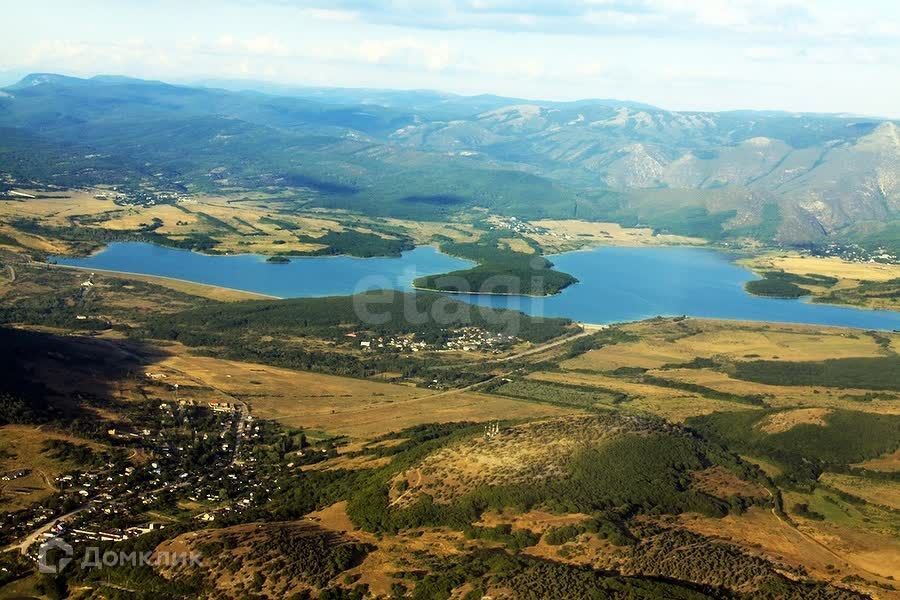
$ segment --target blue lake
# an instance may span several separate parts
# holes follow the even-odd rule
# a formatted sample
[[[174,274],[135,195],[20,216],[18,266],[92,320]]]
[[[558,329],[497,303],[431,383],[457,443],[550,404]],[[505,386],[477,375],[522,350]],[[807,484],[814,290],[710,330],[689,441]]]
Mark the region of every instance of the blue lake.
[[[659,315],[684,315],[700,317],[805,323],[876,329],[900,329],[900,313],[815,304],[804,301],[761,298],[747,294],[742,285],[756,276],[733,263],[726,254],[698,248],[642,248],[602,247],[550,257],[558,268],[577,277],[580,281],[557,296],[542,298],[461,295],[457,298],[482,305],[520,310],[533,315],[562,316],[584,322],[601,323],[636,320]],[[368,289],[388,288],[408,290],[416,277],[464,268],[472,263],[442,254],[431,247],[418,247],[399,258],[295,257],[287,264],[274,264],[257,255],[212,256],[143,243],[112,243],[104,250],[88,258],[56,258],[59,264],[171,277],[283,297],[302,297],[350,294]]]
[[[359,258],[344,256],[314,257],[291,257],[289,263],[269,263],[264,256],[250,254],[232,255],[208,255],[141,242],[115,242],[100,252],[86,258],[53,257],[58,264],[169,277],[281,297],[305,297],[346,295],[370,289],[410,289],[414,278],[470,267],[473,263],[440,253],[435,248],[426,246],[404,253],[401,258]]]

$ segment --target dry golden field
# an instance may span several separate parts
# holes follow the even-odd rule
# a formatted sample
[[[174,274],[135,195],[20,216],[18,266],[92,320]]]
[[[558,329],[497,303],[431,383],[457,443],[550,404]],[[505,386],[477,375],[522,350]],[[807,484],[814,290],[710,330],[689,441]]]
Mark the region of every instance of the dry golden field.
[[[240,197],[199,195],[173,203],[146,206],[134,205],[121,206],[115,203],[109,190],[98,188],[87,190],[74,190],[38,195],[50,197],[18,201],[0,200],[0,224],[23,218],[34,219],[45,226],[64,227],[73,226],[123,231],[133,231],[159,221],[157,232],[177,240],[193,234],[213,235],[218,242],[216,250],[220,252],[239,253],[277,254],[291,251],[308,252],[327,247],[322,244],[298,240],[297,235],[319,237],[330,231],[343,231],[350,226],[359,232],[382,234],[370,228],[375,223],[372,219],[347,215],[336,211],[325,214],[315,211],[299,214],[282,213],[268,202],[268,195],[263,193],[244,195]],[[15,231],[7,225],[1,228],[24,246],[54,254],[66,254],[73,251],[69,244]],[[403,222],[408,227],[422,229],[418,224]]]
[[[415,467],[400,474],[394,480],[390,495],[392,503],[399,506],[409,505],[422,494],[430,495],[437,502],[448,502],[477,488],[489,485],[503,485],[534,482],[563,477],[566,473],[572,456],[581,449],[601,447],[606,440],[622,435],[641,431],[641,425],[629,419],[606,414],[600,415],[571,416],[532,421],[527,423],[501,427],[498,435],[470,438],[445,447],[428,456]],[[398,487],[401,481],[406,481],[405,491]]]
[[[181,349],[161,361],[157,368],[170,370],[219,392],[247,403],[253,414],[261,418],[274,419],[287,426],[305,428],[358,438],[368,439],[418,424],[460,421],[488,421],[514,415],[518,418],[543,417],[573,412],[549,406],[471,392],[441,393],[409,386],[290,370],[256,364],[193,356]]]
[[[641,383],[637,383],[623,379],[599,374],[576,372],[551,372],[535,372],[528,375],[528,379],[586,386],[606,390],[612,390],[629,395],[629,400],[619,406],[620,410],[653,413],[674,422],[681,422],[690,417],[707,414],[718,411],[755,410],[754,407],[721,400],[706,398],[697,393],[678,390]]]
[[[892,264],[849,262],[836,257],[820,257],[804,256],[797,254],[781,254],[777,255],[767,255],[747,260],[742,262],[755,270],[779,270],[800,275],[823,275],[843,279],[859,281],[875,281],[882,282],[900,278],[900,265]]]
[[[738,495],[749,498],[767,498],[767,490],[758,484],[741,479],[732,472],[720,466],[714,466],[703,470],[691,473],[691,486],[695,489],[716,497],[725,498]]]
[[[786,432],[799,425],[804,424],[823,426],[827,424],[825,419],[832,411],[825,408],[807,408],[782,411],[768,416],[759,422],[756,427],[767,434],[774,434]]]
[[[886,472],[895,472],[900,471],[900,447],[896,451],[888,453],[879,457],[862,462],[855,465],[864,468],[875,471]]]
[[[625,228],[615,223],[602,223],[577,220],[540,220],[531,222],[532,225],[546,229],[548,233],[528,234],[547,254],[562,252],[600,245],[703,245],[706,240],[668,234],[656,235],[648,228]]]
[[[524,254],[532,254],[536,252],[526,241],[520,238],[501,238],[498,245],[501,249],[505,249]]]
[[[696,319],[687,319],[678,325],[668,321],[647,321],[625,325],[623,330],[639,335],[640,341],[615,345],[591,351],[561,365],[567,369],[585,369],[593,371],[608,371],[624,366],[636,366],[652,368],[689,361],[696,357],[707,358],[720,356],[736,360],[821,360],[836,358],[883,355],[881,348],[873,337],[857,330],[797,325],[733,322]],[[898,340],[900,336],[892,335],[891,339]]]
[[[668,379],[702,385],[718,391],[742,395],[766,394],[766,401],[770,406],[780,408],[805,407],[844,408],[860,411],[887,414],[900,414],[900,395],[895,392],[881,392],[877,399],[862,401],[856,400],[865,396],[867,390],[842,389],[817,386],[785,386],[765,384],[734,379],[725,373],[708,369],[674,369],[661,372],[651,371],[651,374],[661,375]]]
[[[53,480],[63,472],[77,467],[77,465],[53,459],[41,452],[42,445],[49,440],[62,440],[101,449],[101,444],[66,434],[44,430],[38,427],[19,425],[5,425],[0,428],[0,474],[23,469],[31,469],[31,474],[11,481],[0,482],[0,510],[17,510],[28,506],[43,499],[56,490]]]
[[[381,221],[386,225],[403,229],[419,244],[432,244],[437,237],[447,237],[458,242],[471,242],[476,241],[481,237],[481,232],[468,223],[443,223],[423,221],[411,221],[392,218],[386,218]]]
[[[15,230],[8,224],[17,219],[36,219],[41,225],[59,227],[93,227],[116,231],[134,231],[158,221],[156,232],[178,241],[196,233],[215,237],[217,252],[274,255],[290,252],[310,252],[325,248],[324,244],[299,240],[298,236],[317,238],[329,232],[352,230],[388,238],[393,236],[384,232],[385,227],[407,235],[420,245],[434,244],[444,238],[465,242],[476,241],[483,233],[467,223],[446,224],[442,223],[368,217],[337,211],[312,210],[283,212],[267,193],[244,193],[237,195],[197,195],[174,202],[148,206],[115,204],[112,191],[104,188],[49,193],[30,191],[33,195],[48,196],[26,200],[0,200],[0,231],[16,240],[21,246],[50,254],[70,254],[79,250],[72,244]],[[508,244],[512,249],[529,253],[533,251],[522,239],[512,238]]]
[[[90,271],[96,274],[95,281],[101,286],[104,277],[114,281],[118,280],[137,281],[155,284],[187,295],[225,302],[233,302],[247,300],[274,299],[275,297],[253,292],[199,283],[181,279],[135,273],[130,273],[54,265],[55,269],[70,269],[75,273]]]
[[[561,361],[559,369],[539,370],[523,375],[522,380],[572,385],[605,393],[610,390],[626,394],[629,398],[616,406],[618,411],[655,414],[676,422],[713,412],[758,411],[762,408],[714,396],[721,393],[742,397],[761,396],[769,407],[785,409],[768,415],[755,425],[761,432],[777,436],[800,425],[825,426],[829,415],[836,410],[862,411],[890,415],[900,414],[900,394],[884,390],[874,395],[863,389],[843,389],[820,386],[768,385],[732,378],[726,368],[691,363],[695,358],[712,359],[718,366],[748,360],[815,361],[838,358],[891,356],[896,350],[900,335],[889,333],[868,334],[862,331],[813,326],[664,319],[622,325],[622,330],[639,336],[639,340],[616,343]],[[817,578],[838,583],[848,575],[865,579],[858,588],[880,599],[898,596],[881,586],[893,585],[890,578],[900,578],[900,540],[897,527],[898,489],[896,482],[827,472],[812,493],[784,492],[785,506],[795,525],[766,509],[754,508],[743,514],[716,520],[689,514],[679,517],[677,526],[735,543],[751,553],[806,569]],[[452,461],[459,473],[424,462],[404,475],[409,489],[425,488],[448,481],[456,487],[491,476],[491,467],[474,450]],[[538,556],[607,568],[624,564],[615,550],[581,535],[560,558],[559,549],[542,543],[527,551]],[[710,471],[691,474],[697,489],[726,496],[728,490],[740,490],[750,497],[768,492],[722,473]],[[898,470],[897,451],[859,464],[865,468],[890,472]],[[748,455],[745,460],[759,465],[771,478],[782,474],[782,467],[772,462]],[[804,503],[812,512],[826,516],[823,521],[793,515],[794,508]],[[697,387],[689,390],[642,380],[645,376]],[[849,501],[833,490],[838,490],[865,500]]]
[[[900,482],[887,480],[878,481],[856,476],[843,474],[826,473],[821,476],[819,480],[826,485],[860,497],[873,504],[890,508],[900,512]]]
[[[828,581],[839,581],[848,575],[855,575],[884,584],[891,584],[889,577],[897,578],[900,567],[900,543],[895,539],[867,532],[861,534],[846,528],[839,530],[825,526],[811,527],[805,524],[798,530],[770,511],[755,507],[740,515],[730,515],[720,519],[704,517],[694,514],[684,514],[679,519],[679,524],[688,530],[726,540],[750,551],[791,565],[805,568],[815,577]],[[877,588],[866,587],[867,591],[883,598],[897,597]]]
[[[799,275],[823,275],[833,277],[839,280],[832,286],[801,285],[811,291],[813,298],[819,298],[823,301],[858,305],[876,309],[897,310],[900,306],[896,295],[884,292],[897,289],[900,278],[900,264],[890,264],[851,262],[835,257],[813,257],[790,253],[786,254],[767,254],[741,260],[739,263],[759,273],[767,271],[782,271]],[[881,293],[866,292],[862,284],[869,282],[884,284],[889,288],[883,288]]]
[[[487,527],[494,527],[498,525],[509,524],[515,529],[526,529],[538,533],[543,533],[550,529],[562,526],[581,523],[590,519],[590,515],[579,513],[554,513],[541,510],[530,510],[526,512],[518,512],[514,510],[505,510],[501,511],[488,511],[483,514],[477,525]]]
[[[0,219],[4,220],[18,218],[35,218],[52,225],[67,225],[71,223],[70,219],[109,219],[117,217],[124,209],[108,199],[98,199],[93,196],[102,190],[71,190],[64,192],[45,193],[41,192],[31,192],[45,197],[22,200],[0,200]]]
[[[19,231],[10,226],[0,223],[0,234],[15,241],[15,243],[22,247],[50,254],[67,254],[70,250],[70,246],[64,242],[57,240],[50,240],[31,234]],[[5,247],[16,250],[15,246],[0,243],[0,247]]]
[[[710,368],[677,368],[698,358],[723,362],[755,360],[814,361],[839,358],[884,356],[896,350],[900,335],[885,333],[875,336],[856,330],[812,326],[730,322],[694,319],[679,321],[668,319],[626,324],[620,329],[639,336],[640,340],[610,345],[561,361],[559,371],[533,372],[527,378],[588,386],[625,393],[631,398],[619,407],[624,410],[648,411],[675,421],[716,411],[755,410],[753,406],[705,396],[702,391],[691,391],[641,382],[639,376],[621,376],[616,369],[644,368],[646,375],[680,383],[703,386],[714,391],[743,396],[763,395],[771,407],[831,409],[840,408],[886,414],[900,414],[900,394],[885,391],[872,398],[866,396],[867,390],[842,389],[819,386],[770,385],[731,378],[727,371]],[[888,338],[887,349],[879,343],[878,336]]]

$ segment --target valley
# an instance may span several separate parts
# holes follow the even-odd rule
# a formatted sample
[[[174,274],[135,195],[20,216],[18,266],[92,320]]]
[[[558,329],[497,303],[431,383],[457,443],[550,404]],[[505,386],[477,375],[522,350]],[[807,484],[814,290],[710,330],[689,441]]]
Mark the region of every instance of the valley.
[[[288,208],[355,212],[377,217],[433,221],[476,211],[528,220],[578,219],[652,228],[660,233],[716,240],[793,244],[855,243],[897,255],[898,147],[897,123],[889,120],[847,116],[744,111],[716,113],[678,112],[625,101],[535,102],[499,97],[472,99],[449,95],[436,104],[416,92],[392,93],[391,106],[354,104],[366,101],[366,92],[349,90],[337,101],[313,88],[294,91],[295,96],[271,96],[113,77],[76,78],[38,72],[3,90],[0,100],[0,126],[6,134],[0,159],[6,166],[2,190],[80,188],[113,184],[135,203],[202,193],[214,198],[237,193],[251,204],[260,200]],[[302,251],[315,251],[315,242],[303,239]]]
[[[900,403],[892,374],[900,341],[898,334],[827,327],[677,318],[655,319],[585,331],[562,319],[527,322],[518,342],[498,354],[476,351],[373,354],[354,341],[369,335],[330,299],[222,301],[119,275],[96,274],[89,299],[78,299],[79,273],[24,264],[2,289],[5,312],[6,360],[26,407],[30,386],[42,385],[52,412],[33,416],[7,412],[0,434],[22,440],[4,447],[3,472],[27,469],[43,478],[4,483],[5,518],[34,514],[34,528],[79,505],[59,501],[85,489],[92,509],[73,516],[65,527],[86,531],[163,522],[163,529],[110,543],[109,548],[143,547],[230,557],[197,574],[187,565],[140,572],[142,585],[159,593],[213,589],[229,598],[249,594],[293,594],[363,586],[372,594],[443,594],[439,590],[473,590],[502,597],[525,597],[537,584],[621,590],[651,598],[660,593],[715,597],[727,593],[891,598],[897,570],[896,509],[891,503]],[[125,479],[149,504],[115,504],[119,488],[66,487],[60,476],[103,472],[101,453],[108,454]],[[34,298],[54,307],[49,289],[90,304],[103,321],[61,320],[58,308],[42,314]],[[138,573],[121,566],[73,583],[87,594],[130,588]],[[343,557],[322,565],[288,558],[289,571],[273,570],[264,548],[280,548],[279,557],[303,556],[304,540]],[[783,369],[836,360],[835,378],[806,383],[779,379]],[[226,451],[183,435],[182,415],[196,432],[224,430]],[[158,439],[202,450],[207,463],[179,462]],[[326,320],[292,324],[273,315],[316,315],[321,306]],[[36,576],[0,589],[2,595],[45,584]],[[239,405],[253,418],[248,428],[236,426]],[[310,367],[295,363],[304,353],[319,353]],[[42,344],[48,351],[21,353],[22,344]],[[179,485],[181,469],[193,474],[191,487]],[[47,439],[66,440],[63,455]],[[241,480],[216,492],[232,474]],[[403,330],[402,320],[379,331]]]
[[[38,72],[0,90],[0,598],[114,600],[127,598],[507,600],[553,598],[788,600],[900,599],[900,265],[897,121],[844,114],[674,111],[622,100],[543,101],[405,91],[302,88],[277,94],[105,76],[86,79]]]
[[[538,264],[538,256],[601,247],[709,246],[707,240],[660,233],[647,228],[624,228],[616,224],[569,220],[511,220],[496,216],[482,222],[483,214],[471,213],[447,228],[420,221],[368,217],[360,213],[289,209],[265,194],[162,198],[161,203],[135,204],[123,201],[122,193],[102,187],[62,192],[45,193],[29,190],[36,197],[26,203],[18,196],[0,202],[0,244],[38,258],[96,253],[114,242],[147,242],[219,255],[252,254],[281,257],[339,255],[364,257],[397,256],[417,246],[430,245],[454,256],[479,264],[473,269],[456,271],[446,262],[440,278],[422,278],[414,283],[422,289],[540,296],[562,292],[577,279],[544,259]],[[868,252],[853,260],[795,252],[775,252],[751,246],[738,251],[747,257],[737,262],[760,274],[785,272],[807,286],[790,285],[769,295],[793,297],[811,295],[814,302],[896,310],[896,282],[900,277],[895,264]],[[271,295],[293,295],[290,290],[256,290],[249,290]],[[216,285],[246,289],[246,283],[213,281]],[[185,279],[194,278],[163,272],[157,274]],[[731,246],[713,245],[729,252]],[[509,285],[510,281],[535,283]],[[827,278],[816,282],[809,276]],[[142,271],[131,267],[117,270]]]

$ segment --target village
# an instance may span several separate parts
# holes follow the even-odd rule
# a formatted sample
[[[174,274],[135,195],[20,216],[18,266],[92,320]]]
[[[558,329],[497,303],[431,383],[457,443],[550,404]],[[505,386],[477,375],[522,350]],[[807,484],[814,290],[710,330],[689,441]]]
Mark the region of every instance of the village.
[[[414,353],[426,351],[437,352],[461,351],[466,352],[489,352],[497,354],[521,341],[514,336],[489,331],[479,327],[464,327],[459,329],[447,330],[442,330],[438,339],[427,339],[419,334],[412,334],[374,337],[359,341],[359,348],[364,351],[399,352],[409,352]],[[350,338],[364,337],[363,333],[353,332],[344,336]]]
[[[507,217],[498,216],[490,218],[491,230],[508,230],[515,233],[522,234],[545,234],[550,233],[548,229],[534,225],[524,220],[517,219],[516,217]],[[568,238],[567,234],[565,237]]]
[[[18,549],[35,558],[41,542],[59,536],[69,544],[122,541],[164,528],[185,518],[207,522],[228,517],[267,501],[272,490],[271,479],[263,475],[283,470],[282,464],[270,465],[260,447],[271,443],[279,435],[269,422],[256,422],[242,403],[211,400],[203,403],[184,398],[174,401],[163,401],[143,408],[131,417],[142,426],[109,428],[106,433],[108,443],[117,450],[111,454],[104,454],[97,463],[63,473],[52,481],[55,493],[26,509],[0,514],[0,543],[7,549]],[[327,449],[305,448],[295,452],[289,467],[323,460],[328,456]],[[3,480],[11,482],[28,474],[25,469],[3,474]],[[148,371],[144,376],[155,381],[163,379],[164,375]]]
[[[138,206],[147,207],[162,204],[171,204],[188,198],[189,195],[173,191],[164,191],[148,189],[134,188],[125,188],[113,187],[108,191],[100,191],[93,194],[95,198],[103,200],[111,200],[116,204],[120,206]]]
[[[896,264],[900,259],[897,255],[891,254],[887,249],[880,247],[873,250],[868,250],[856,244],[848,244],[831,243],[823,245],[815,245],[808,249],[809,256],[824,257],[836,257],[846,261],[862,263],[873,263]]]

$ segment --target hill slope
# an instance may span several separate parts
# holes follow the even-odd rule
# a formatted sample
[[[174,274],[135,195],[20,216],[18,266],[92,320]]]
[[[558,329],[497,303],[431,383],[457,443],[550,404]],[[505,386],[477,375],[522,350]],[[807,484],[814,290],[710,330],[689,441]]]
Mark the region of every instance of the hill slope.
[[[434,219],[475,206],[513,216],[606,219],[628,224],[645,223],[662,230],[713,237],[749,235],[766,241],[805,242],[836,238],[895,248],[900,196],[900,136],[895,122],[845,116],[742,111],[718,113],[676,112],[624,101],[535,102],[485,96],[467,98],[434,92],[268,88],[277,94],[182,86],[110,76],[83,79],[36,73],[0,91],[0,127],[8,128],[0,150],[0,172],[10,181],[82,185],[106,179],[108,183],[141,182],[190,190],[284,189],[299,201],[375,214]]]

